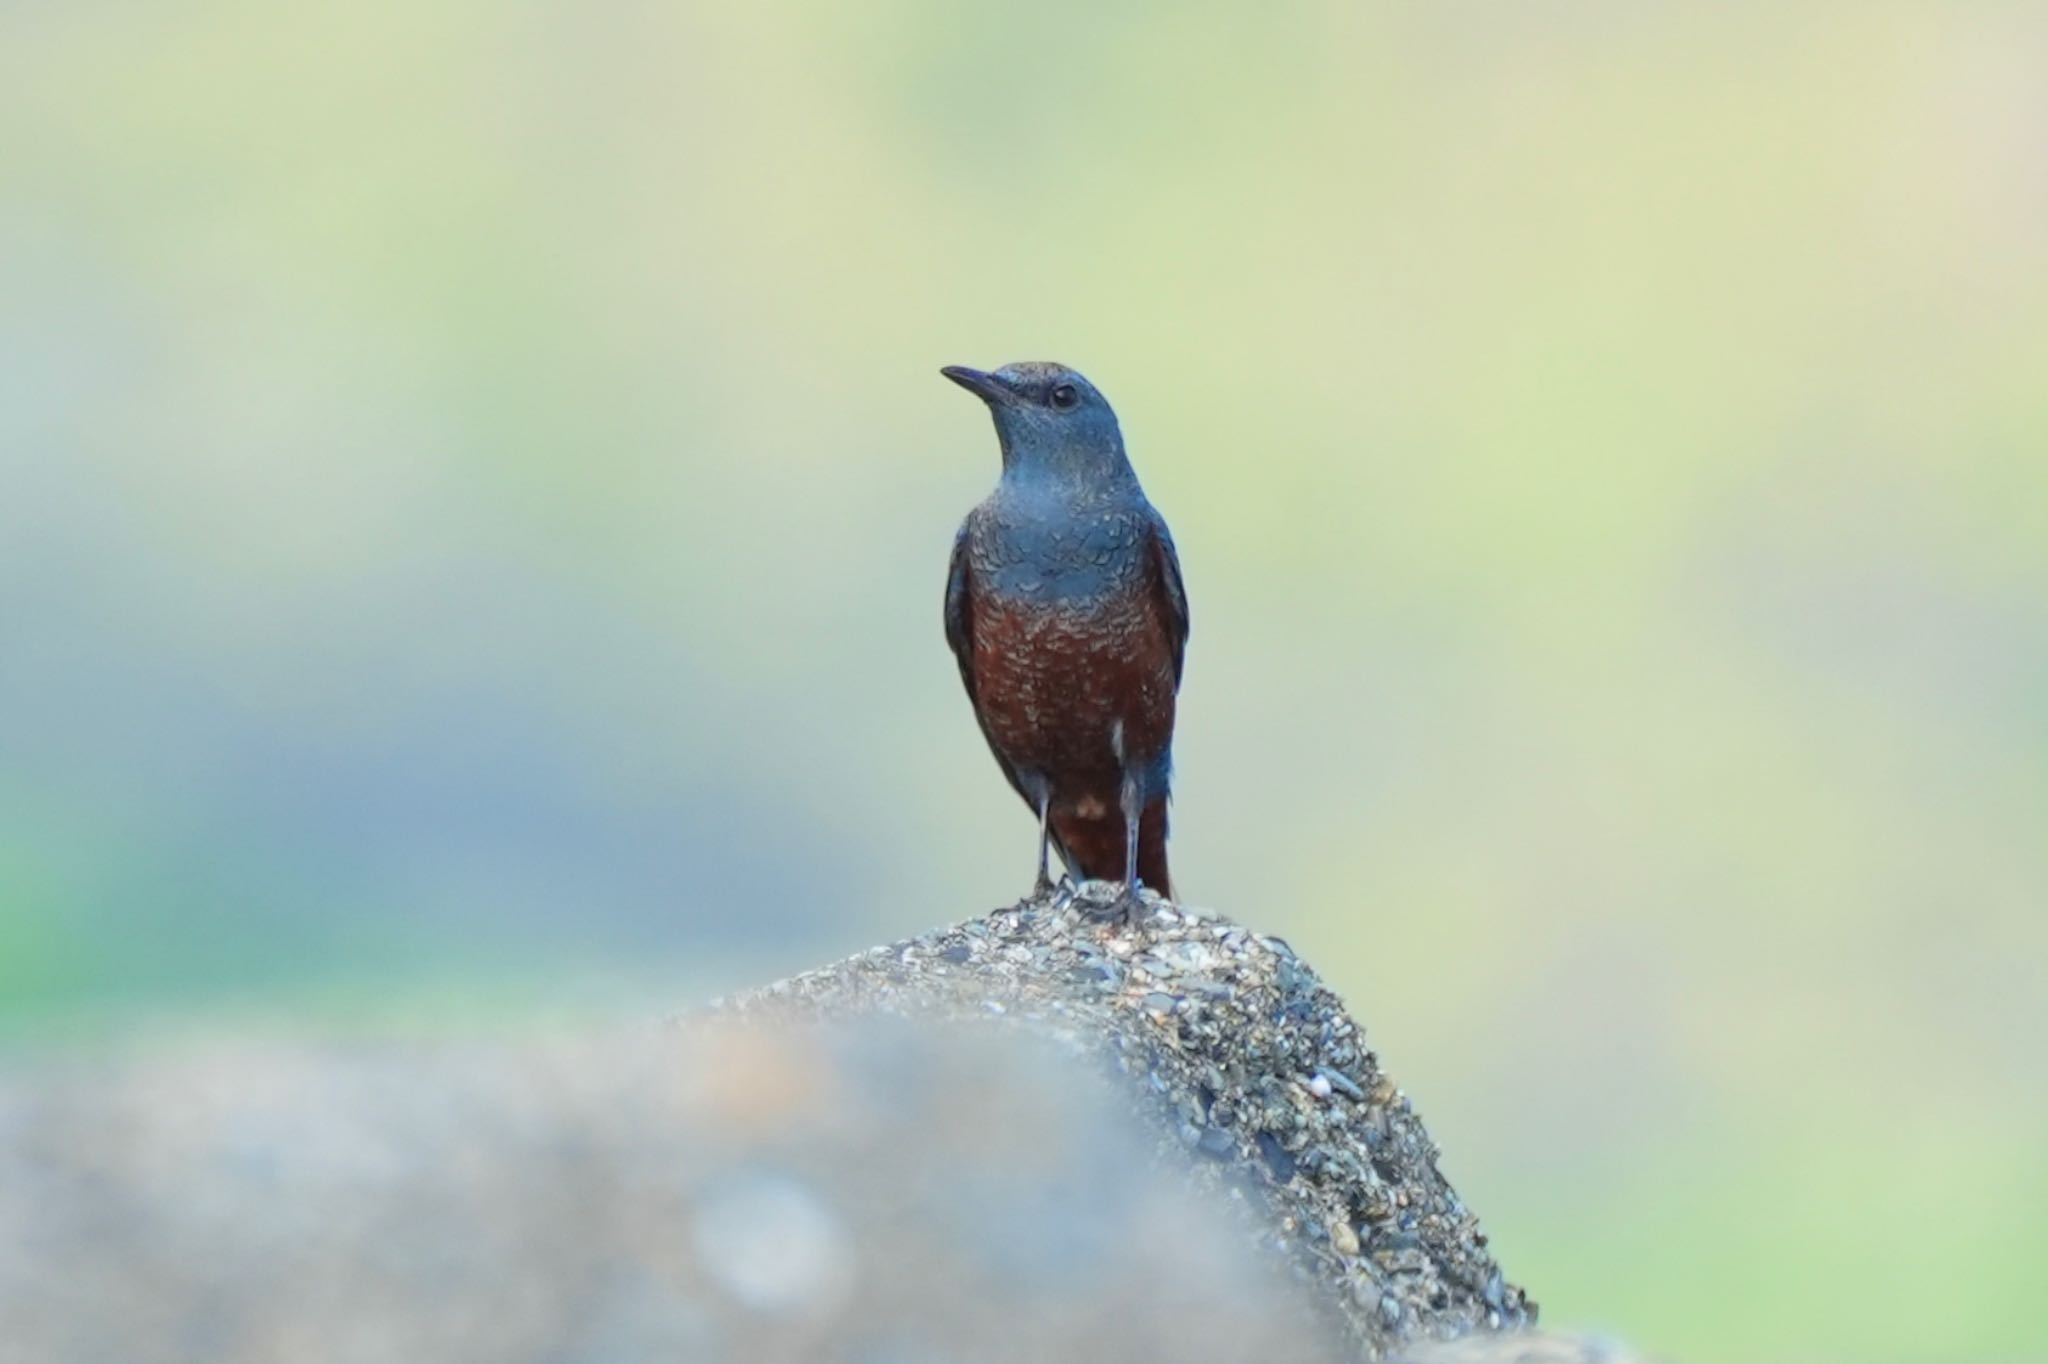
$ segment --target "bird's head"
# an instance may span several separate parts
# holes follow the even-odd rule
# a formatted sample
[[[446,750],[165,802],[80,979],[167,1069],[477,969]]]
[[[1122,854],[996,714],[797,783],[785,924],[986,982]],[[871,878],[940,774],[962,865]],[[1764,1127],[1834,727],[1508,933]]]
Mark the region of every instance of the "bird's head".
[[[1001,445],[1005,476],[1029,477],[1045,475],[1098,479],[1128,476],[1130,472],[1117,419],[1107,400],[1085,377],[1068,367],[1050,362],[1019,362],[986,372],[962,366],[945,366],[940,373],[982,399],[990,408]]]

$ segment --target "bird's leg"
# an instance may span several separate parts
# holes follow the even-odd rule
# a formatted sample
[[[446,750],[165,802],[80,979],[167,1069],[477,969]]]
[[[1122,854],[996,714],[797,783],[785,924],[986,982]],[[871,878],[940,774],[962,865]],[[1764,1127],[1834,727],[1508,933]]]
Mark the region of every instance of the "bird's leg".
[[[1050,828],[1050,795],[1049,782],[1041,786],[1039,797],[1039,837],[1037,853],[1037,872],[1032,896],[1033,900],[1042,898],[1055,888],[1049,873]]]
[[[1120,804],[1125,823],[1125,869],[1123,889],[1115,903],[1115,911],[1125,922],[1135,922],[1142,907],[1141,889],[1137,872],[1140,825],[1144,802],[1141,785],[1135,773],[1127,771],[1123,779]]]
[[[1073,894],[1072,883],[1064,875],[1057,884],[1050,875],[1050,820],[1051,782],[1034,772],[1022,775],[1020,783],[1035,802],[1039,815],[1039,833],[1037,871],[1032,891],[1020,904],[1020,908],[1032,905],[1052,895],[1051,908],[1056,912],[1063,910]]]

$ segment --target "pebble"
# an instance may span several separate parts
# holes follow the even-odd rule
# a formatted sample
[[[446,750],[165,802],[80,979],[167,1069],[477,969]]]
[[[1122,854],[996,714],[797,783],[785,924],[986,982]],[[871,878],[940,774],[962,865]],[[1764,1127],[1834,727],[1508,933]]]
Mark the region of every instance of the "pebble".
[[[1208,971],[1216,962],[1215,954],[1205,945],[1197,941],[1183,940],[1161,945],[1148,954],[1152,959],[1163,964],[1160,974],[1170,971],[1193,973]]]
[[[1482,1291],[1482,1299],[1497,1312],[1505,1307],[1505,1287],[1504,1278],[1500,1269],[1496,1266],[1489,1275]]]
[[[1255,1136],[1255,1143],[1260,1154],[1277,1182],[1286,1183],[1294,1178],[1297,1168],[1297,1160],[1271,1132],[1261,1130]]]
[[[1363,1101],[1366,1093],[1350,1077],[1339,1070],[1324,1068],[1317,1072],[1318,1077],[1324,1080],[1327,1085],[1333,1087],[1355,1101]]]

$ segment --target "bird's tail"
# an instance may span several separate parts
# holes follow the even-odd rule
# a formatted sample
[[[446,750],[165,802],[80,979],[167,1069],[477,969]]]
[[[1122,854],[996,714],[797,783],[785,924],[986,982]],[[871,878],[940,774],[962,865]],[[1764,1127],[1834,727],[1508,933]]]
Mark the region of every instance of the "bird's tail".
[[[1150,805],[1141,816],[1138,855],[1139,878],[1142,884],[1169,900],[1175,898],[1168,865],[1167,840],[1167,802],[1163,798]]]

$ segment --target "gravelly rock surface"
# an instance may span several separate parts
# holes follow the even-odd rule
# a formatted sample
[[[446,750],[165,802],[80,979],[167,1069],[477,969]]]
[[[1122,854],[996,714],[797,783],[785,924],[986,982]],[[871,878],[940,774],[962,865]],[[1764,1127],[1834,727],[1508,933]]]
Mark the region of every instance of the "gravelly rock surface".
[[[1019,1022],[1103,1059],[1139,1088],[1138,1109],[1153,1118],[1162,1146],[1190,1155],[1202,1178],[1251,1210],[1261,1236],[1322,1290],[1315,1296],[1365,1354],[1382,1356],[1413,1340],[1442,1339],[1533,1324],[1536,1306],[1502,1274],[1476,1218],[1437,1169],[1438,1151],[1411,1104],[1385,1072],[1341,1002],[1283,940],[1149,896],[1134,923],[1110,922],[1100,912],[1114,888],[1090,884],[1071,905],[1034,901],[870,952],[737,998],[726,1007],[745,1016],[837,1017],[870,1012]]]

